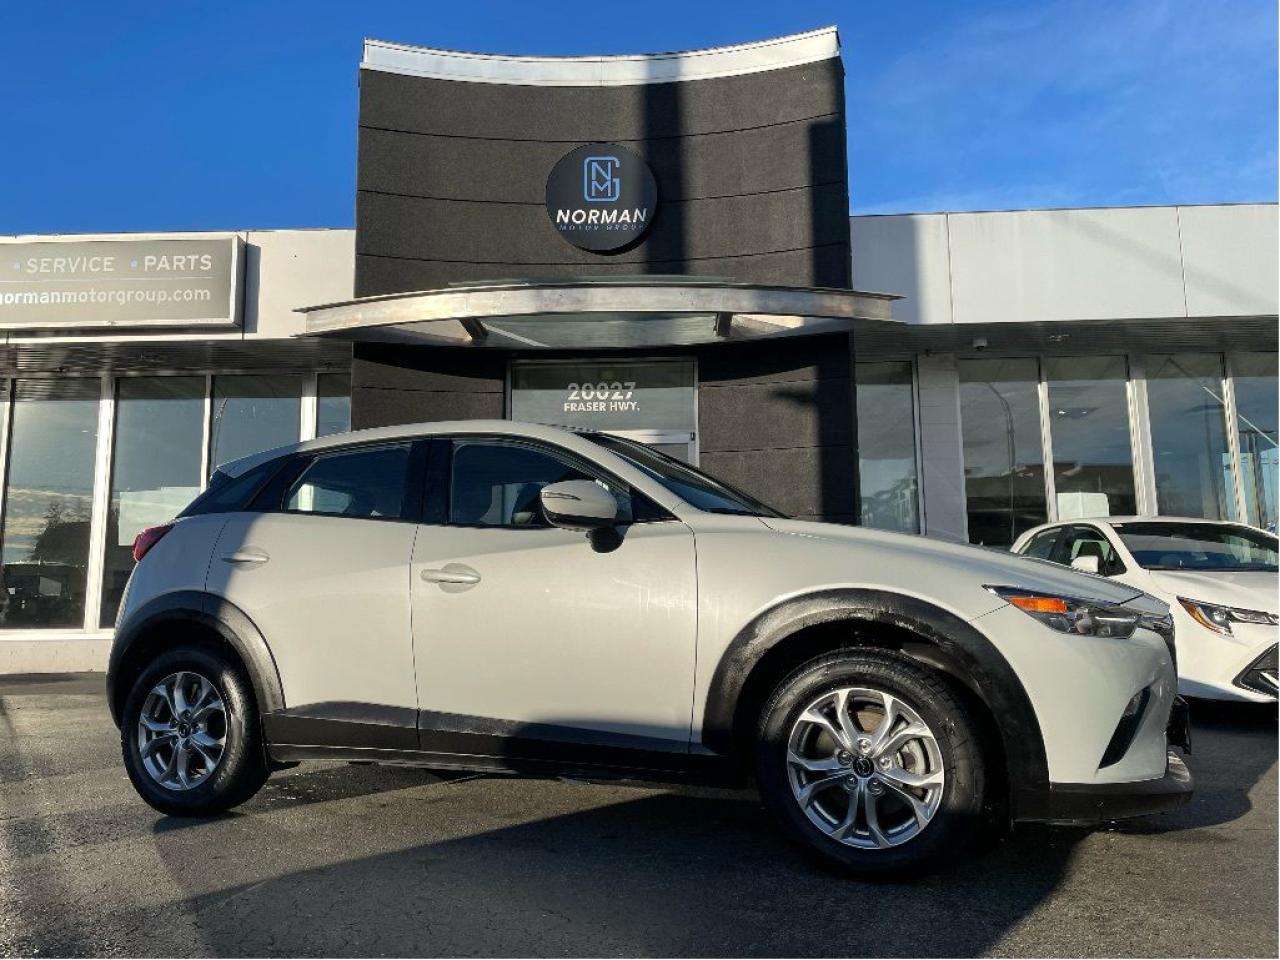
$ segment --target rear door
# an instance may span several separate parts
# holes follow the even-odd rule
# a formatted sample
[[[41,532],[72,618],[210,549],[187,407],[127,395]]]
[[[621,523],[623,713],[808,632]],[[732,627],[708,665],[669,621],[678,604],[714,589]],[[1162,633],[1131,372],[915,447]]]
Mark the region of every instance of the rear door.
[[[688,752],[696,640],[696,574],[693,531],[648,500],[560,448],[508,438],[478,437],[439,441],[431,460],[443,473],[429,484],[427,512],[436,520],[420,528],[412,565],[413,613],[423,749],[581,760],[602,746],[604,762],[620,765],[653,760],[653,752]],[[623,520],[616,540],[549,526],[542,514],[537,493],[549,482],[594,479],[616,494]]]
[[[400,442],[328,451],[292,462],[255,501],[255,512],[232,513],[213,552],[208,578],[208,591],[225,596],[253,620],[267,641],[281,675],[287,716],[271,720],[270,735],[277,742],[402,747],[416,747],[416,697],[410,617],[409,565],[412,555],[420,493],[420,460],[426,445]]]

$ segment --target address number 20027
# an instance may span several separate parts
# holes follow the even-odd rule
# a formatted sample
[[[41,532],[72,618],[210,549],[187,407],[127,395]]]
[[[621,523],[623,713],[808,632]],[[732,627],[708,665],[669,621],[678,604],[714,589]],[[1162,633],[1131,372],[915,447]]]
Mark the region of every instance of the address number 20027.
[[[629,400],[633,395],[636,385],[635,381],[616,382],[584,383],[571,382],[567,384],[568,392],[568,400]]]

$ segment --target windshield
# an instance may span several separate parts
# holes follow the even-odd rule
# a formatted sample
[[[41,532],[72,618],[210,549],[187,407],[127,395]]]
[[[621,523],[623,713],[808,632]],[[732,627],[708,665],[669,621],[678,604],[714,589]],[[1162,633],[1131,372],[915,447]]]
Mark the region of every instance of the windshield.
[[[589,433],[584,436],[624,459],[690,505],[706,512],[779,518],[781,514],[757,500],[693,468],[642,443],[602,434]]]
[[[1141,567],[1151,570],[1239,571],[1277,571],[1277,538],[1263,532],[1240,526],[1189,522],[1134,522],[1112,524],[1123,543]]]

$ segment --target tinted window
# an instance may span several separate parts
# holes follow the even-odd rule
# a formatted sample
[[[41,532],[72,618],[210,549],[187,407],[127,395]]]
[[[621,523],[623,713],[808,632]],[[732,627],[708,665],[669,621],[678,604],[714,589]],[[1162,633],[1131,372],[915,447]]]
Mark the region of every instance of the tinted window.
[[[1025,531],[1047,520],[1039,399],[1039,373],[1036,359],[964,359],[959,362],[962,430],[969,539],[972,543],[1008,547]]]
[[[291,375],[228,375],[214,377],[211,434],[211,466],[215,466],[296,441],[299,437],[303,377]]]
[[[0,535],[3,577],[0,593],[0,626],[9,627],[84,627],[91,510],[93,497],[101,385],[97,378],[83,379],[18,381],[15,386],[3,526]]]
[[[234,478],[222,470],[215,471],[205,492],[194,500],[179,516],[188,516],[246,510],[254,497],[283,464],[282,459],[274,459],[258,465]]]
[[[1049,413],[1058,520],[1131,514],[1136,510],[1128,412],[1127,367],[1124,357],[1051,357],[1044,360],[1045,377],[1048,383]]]
[[[859,476],[861,495],[861,522],[864,526],[915,533],[919,528],[913,373],[912,361],[856,363]]]
[[[336,453],[316,458],[293,484],[285,495],[284,508],[289,511],[361,518],[398,518],[405,516],[404,505],[410,446],[398,445]]]
[[[317,378],[317,403],[316,436],[321,437],[349,431],[351,427],[350,398],[350,375],[343,373],[319,374]]]
[[[1277,527],[1277,482],[1280,477],[1280,427],[1276,353],[1238,354],[1232,358],[1238,434],[1243,484],[1249,523],[1275,532]]]
[[[628,522],[630,518],[629,497],[614,485],[588,473],[570,461],[544,450],[518,444],[487,441],[459,441],[454,444],[450,490],[449,522],[462,525],[518,527],[549,527],[542,510],[539,496],[542,488],[548,484],[572,480],[592,480],[609,490],[619,500],[619,522]]]
[[[204,377],[137,377],[119,379],[113,437],[113,455],[100,624],[112,624],[125,586],[133,567],[132,543],[142,529],[170,521],[200,493],[205,385]]]
[[[779,513],[751,497],[645,444],[605,434],[583,434],[589,439],[624,459],[690,505],[709,512],[744,515],[778,517]]]
[[[1054,528],[1035,535],[1024,547],[1021,552],[1025,556],[1046,560],[1050,560],[1062,528]]]
[[[1116,524],[1115,528],[1124,544],[1139,565],[1147,569],[1234,570],[1276,571],[1277,567],[1277,539],[1273,536],[1240,526],[1195,523],[1150,521]]]
[[[1147,390],[1157,497],[1159,513],[1211,519],[1233,519],[1234,502],[1229,451],[1227,441],[1222,360],[1217,354],[1185,354],[1146,357]]]
[[[1106,576],[1116,575],[1125,571],[1124,565],[1120,560],[1112,544],[1098,529],[1090,527],[1074,527],[1063,546],[1059,559],[1063,563],[1069,565],[1079,557],[1092,557],[1098,560],[1099,573]]]

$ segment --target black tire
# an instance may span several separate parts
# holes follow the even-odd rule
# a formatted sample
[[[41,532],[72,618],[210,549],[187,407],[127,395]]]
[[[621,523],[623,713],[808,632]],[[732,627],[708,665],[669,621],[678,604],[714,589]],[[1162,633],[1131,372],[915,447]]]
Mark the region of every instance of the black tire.
[[[215,648],[200,646],[183,646],[164,651],[141,672],[131,686],[122,712],[121,744],[124,763],[130,779],[142,799],[159,812],[177,816],[205,816],[221,813],[247,801],[260,789],[269,774],[256,702],[250,682],[239,663]],[[194,672],[214,685],[225,706],[225,747],[212,772],[201,782],[188,789],[173,789],[160,783],[144,766],[139,740],[138,729],[142,709],[155,685],[177,672]]]
[[[798,668],[778,685],[761,713],[756,750],[756,776],[762,799],[785,833],[824,861],[859,876],[873,878],[907,878],[931,871],[944,858],[954,860],[971,840],[983,833],[987,777],[976,721],[947,678],[892,652],[846,649],[820,657]],[[791,732],[803,712],[824,695],[849,687],[863,687],[889,694],[909,706],[932,732],[939,751],[944,779],[938,808],[926,825],[899,845],[865,849],[834,839],[808,819],[792,788],[787,757]],[[839,792],[831,803],[843,802]]]

